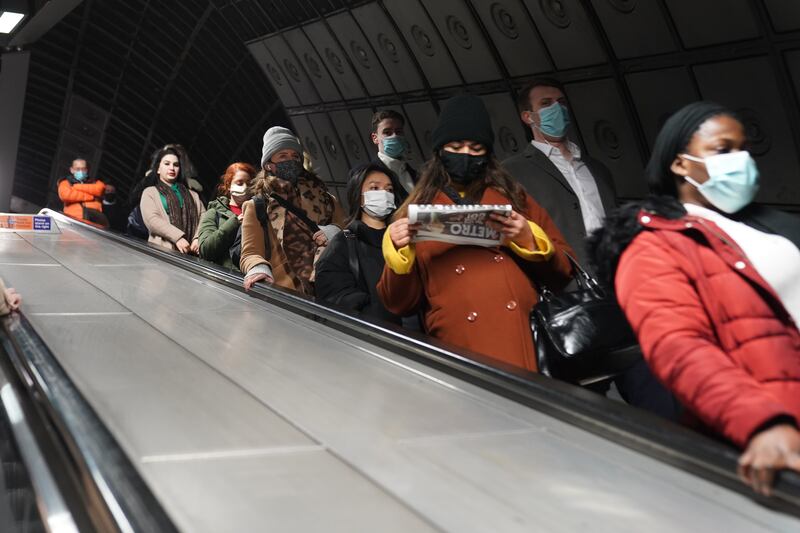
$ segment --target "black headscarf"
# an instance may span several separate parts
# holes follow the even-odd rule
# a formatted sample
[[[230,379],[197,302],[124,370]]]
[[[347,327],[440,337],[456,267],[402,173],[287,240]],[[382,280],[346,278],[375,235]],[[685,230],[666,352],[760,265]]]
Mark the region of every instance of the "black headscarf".
[[[735,113],[722,105],[705,101],[701,101],[687,105],[675,113],[667,120],[657,136],[648,165],[645,170],[646,177],[651,194],[669,196],[677,198],[678,194],[674,175],[670,168],[677,155],[684,152],[692,137],[701,125],[707,120],[712,117],[723,115],[735,117]]]

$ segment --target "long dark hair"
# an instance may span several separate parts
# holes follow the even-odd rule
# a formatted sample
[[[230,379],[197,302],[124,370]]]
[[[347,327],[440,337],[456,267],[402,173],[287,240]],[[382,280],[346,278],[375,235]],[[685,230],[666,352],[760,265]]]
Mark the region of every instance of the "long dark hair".
[[[153,178],[153,185],[155,185],[159,179],[158,170],[162,160],[167,155],[173,155],[179,159],[179,171],[175,182],[188,186],[187,179],[182,165],[184,161],[181,157],[180,151],[174,147],[169,145],[162,148],[156,153],[151,162],[151,172],[150,177]]]
[[[179,145],[169,144],[154,151],[151,156],[150,165],[144,177],[135,185],[130,194],[129,199],[129,203],[132,208],[139,205],[143,191],[148,187],[157,185],[159,179],[158,170],[161,161],[165,155],[175,155],[179,160],[180,164],[177,182],[187,185],[187,181],[184,172],[183,164],[186,157],[182,156],[182,147]]]
[[[525,211],[526,199],[526,193],[524,189],[502,166],[495,156],[489,153],[489,161],[484,179],[470,183],[465,192],[465,198],[478,203],[487,188],[493,188],[505,196],[511,204],[514,210],[521,213]],[[394,215],[395,220],[407,216],[409,204],[430,204],[438,192],[451,183],[451,178],[445,169],[438,151],[422,167],[419,181],[404,203],[398,208]]]
[[[378,163],[368,163],[359,165],[350,170],[349,176],[346,189],[346,196],[348,204],[348,215],[344,224],[346,226],[356,220],[359,220],[361,215],[361,191],[364,182],[368,176],[374,172],[379,172],[388,176],[391,182],[396,200],[402,187],[396,174],[382,164]]]

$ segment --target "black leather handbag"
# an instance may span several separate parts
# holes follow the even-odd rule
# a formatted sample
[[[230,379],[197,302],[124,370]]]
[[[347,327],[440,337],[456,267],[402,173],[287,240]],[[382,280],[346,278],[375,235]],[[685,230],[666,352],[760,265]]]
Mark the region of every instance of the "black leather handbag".
[[[539,301],[532,310],[530,320],[540,373],[561,380],[584,385],[610,378],[622,372],[642,358],[636,337],[613,294],[607,291],[572,258],[568,256],[573,266],[578,290],[556,294],[544,287],[539,287]]]

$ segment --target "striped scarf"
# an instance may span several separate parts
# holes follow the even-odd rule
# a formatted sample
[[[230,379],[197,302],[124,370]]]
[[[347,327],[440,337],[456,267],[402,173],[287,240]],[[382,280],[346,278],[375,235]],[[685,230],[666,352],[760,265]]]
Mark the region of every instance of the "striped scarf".
[[[177,186],[184,201],[182,206],[177,194],[172,189],[172,188],[161,180],[157,180],[156,187],[159,193],[166,199],[170,224],[182,230],[187,241],[192,241],[198,226],[199,218],[196,205],[190,191],[184,184],[178,183]]]

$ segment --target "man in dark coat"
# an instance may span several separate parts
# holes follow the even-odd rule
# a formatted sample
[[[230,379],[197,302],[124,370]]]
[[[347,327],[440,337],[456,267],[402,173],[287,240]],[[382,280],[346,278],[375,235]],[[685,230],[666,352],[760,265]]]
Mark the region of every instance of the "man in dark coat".
[[[541,79],[531,83],[521,90],[518,97],[518,107],[521,120],[532,130],[533,140],[521,153],[503,161],[505,168],[525,187],[527,191],[550,215],[578,256],[578,261],[586,267],[585,237],[593,230],[603,225],[605,214],[616,206],[616,192],[610,172],[603,164],[592,159],[566,137],[569,118],[568,104],[561,84],[555,80]]]
[[[407,163],[406,158],[410,145],[404,131],[405,119],[400,113],[392,110],[379,110],[373,116],[372,120],[371,141],[378,147],[378,152],[373,162],[385,167],[398,177],[403,190],[395,191],[398,205],[403,202],[414,187],[418,178],[416,170]]]

